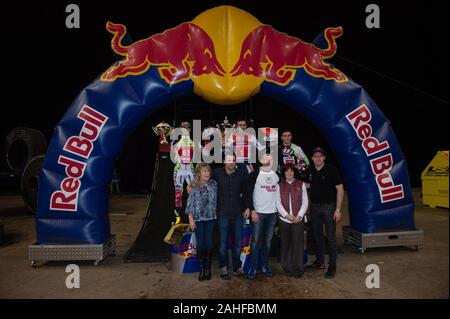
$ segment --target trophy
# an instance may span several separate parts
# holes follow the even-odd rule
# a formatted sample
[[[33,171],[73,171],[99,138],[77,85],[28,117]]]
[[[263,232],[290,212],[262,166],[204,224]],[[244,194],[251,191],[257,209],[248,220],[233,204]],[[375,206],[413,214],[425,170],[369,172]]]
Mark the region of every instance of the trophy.
[[[228,136],[225,136],[225,129],[229,128],[234,129],[235,127],[235,125],[232,125],[228,120],[226,116],[224,120],[220,125],[218,123],[216,126],[221,132],[222,142],[222,146],[225,146]]]
[[[154,127],[152,127],[153,131],[159,136],[159,143],[160,141],[159,147],[159,151],[162,152],[170,152],[170,146],[168,142],[166,137],[170,136],[170,135],[172,131],[172,127],[167,123],[163,121],[158,124]]]
[[[153,130],[159,137],[160,144],[168,144],[166,137],[170,135],[172,131],[172,127],[167,123],[163,121],[164,122],[161,122],[154,127],[152,127]]]
[[[259,136],[263,136],[263,140],[266,144],[266,146],[270,146],[275,147],[278,145],[278,130],[274,128],[266,127],[260,127],[259,129],[260,131]]]

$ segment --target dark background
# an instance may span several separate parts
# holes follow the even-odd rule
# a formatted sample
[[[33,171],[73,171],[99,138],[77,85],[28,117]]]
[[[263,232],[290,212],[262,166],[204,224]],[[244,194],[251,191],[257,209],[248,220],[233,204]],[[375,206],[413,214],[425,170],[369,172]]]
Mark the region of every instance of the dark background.
[[[50,142],[53,130],[77,94],[116,60],[110,48],[110,38],[104,23],[111,21],[125,24],[134,42],[190,20],[207,9],[223,4],[234,5],[252,14],[261,22],[272,25],[276,29],[310,42],[327,27],[340,25],[344,27],[344,35],[338,39],[338,52],[331,62],[364,87],[390,121],[408,162],[412,186],[420,186],[420,174],[437,150],[449,150],[448,127],[448,1],[442,1],[272,1],[272,6],[266,1],[219,2],[215,1],[147,1],[129,0],[118,3],[107,1],[73,1],[54,2],[16,2],[1,10],[2,46],[2,109],[0,139],[0,148],[4,143],[4,138],[8,131],[17,126],[26,126],[41,130]],[[321,135],[310,123],[287,107],[265,97],[257,96],[237,106],[216,107],[194,95],[179,100],[147,118],[133,134],[118,160],[118,166],[122,175],[122,188],[131,192],[144,192],[151,184],[157,141],[151,127],[163,119],[171,124],[184,118],[221,119],[228,114],[230,119],[242,114],[254,118],[256,126],[288,127],[294,130],[294,142],[300,144],[307,153],[317,144],[327,146]],[[81,14],[81,29],[69,29],[65,28],[66,6],[71,3],[79,4]],[[381,11],[381,29],[367,29],[365,7],[371,3],[378,4]],[[7,170],[2,153],[0,171]],[[331,153],[328,160],[335,161]]]

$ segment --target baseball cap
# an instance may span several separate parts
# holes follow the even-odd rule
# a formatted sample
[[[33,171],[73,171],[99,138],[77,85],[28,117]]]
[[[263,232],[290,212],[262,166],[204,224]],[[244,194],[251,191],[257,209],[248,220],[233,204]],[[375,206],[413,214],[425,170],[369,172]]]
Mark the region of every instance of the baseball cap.
[[[319,147],[315,147],[312,151],[312,156],[316,153],[320,153],[325,156],[325,152],[323,148]]]

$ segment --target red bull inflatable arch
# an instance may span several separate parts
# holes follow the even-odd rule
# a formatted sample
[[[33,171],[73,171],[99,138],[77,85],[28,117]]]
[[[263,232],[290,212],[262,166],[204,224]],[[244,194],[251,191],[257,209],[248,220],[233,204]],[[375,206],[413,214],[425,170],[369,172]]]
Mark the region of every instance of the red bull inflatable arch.
[[[127,32],[125,26],[108,22],[106,28],[113,36],[111,44],[115,53],[123,57],[80,92],[55,129],[40,176],[40,184],[36,217],[38,244],[103,244],[110,235],[108,212],[108,185],[111,179],[115,161],[126,143],[129,135],[149,115],[177,98],[193,93],[217,104],[234,104],[244,101],[258,93],[275,99],[291,107],[311,122],[322,132],[340,163],[348,193],[351,226],[360,232],[367,233],[389,230],[414,230],[414,209],[406,162],[389,122],[363,88],[327,62],[337,51],[336,39],[343,35],[342,27],[329,27],[311,44],[278,31],[238,8],[222,6],[204,12],[190,22],[183,23],[171,29],[125,46],[122,41]]]

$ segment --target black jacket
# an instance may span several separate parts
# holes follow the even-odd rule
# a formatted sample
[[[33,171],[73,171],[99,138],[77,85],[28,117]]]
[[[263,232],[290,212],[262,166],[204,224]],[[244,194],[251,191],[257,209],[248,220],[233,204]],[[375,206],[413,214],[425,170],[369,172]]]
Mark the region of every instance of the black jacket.
[[[228,215],[241,214],[244,209],[245,203],[245,196],[246,190],[245,177],[241,171],[237,170],[232,174],[228,175],[224,167],[214,169],[212,178],[218,183],[217,198],[218,196],[217,211],[217,215]],[[243,196],[241,199],[241,193]]]

